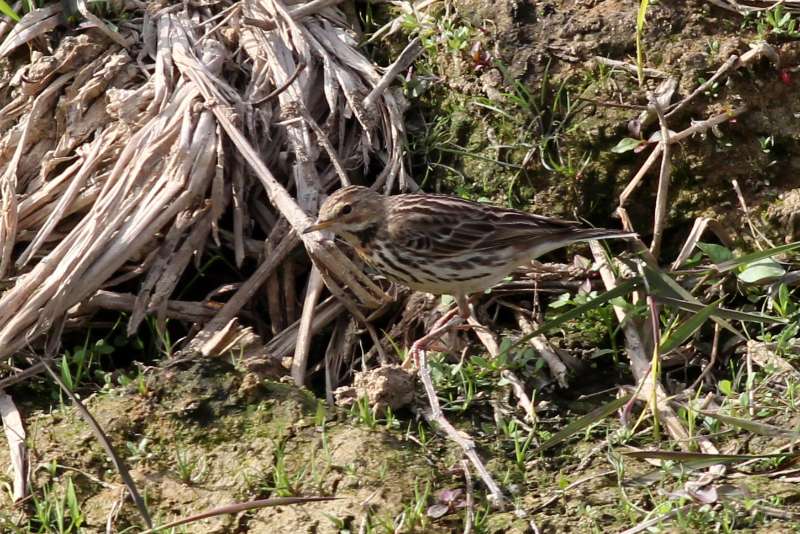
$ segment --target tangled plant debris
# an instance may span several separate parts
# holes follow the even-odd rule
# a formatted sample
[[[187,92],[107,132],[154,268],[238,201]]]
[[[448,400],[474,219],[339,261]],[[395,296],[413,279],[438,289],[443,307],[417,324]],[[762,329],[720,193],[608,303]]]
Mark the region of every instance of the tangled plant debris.
[[[49,4],[0,25],[0,376],[0,414],[10,448],[0,454],[8,512],[0,510],[0,529],[47,532],[108,525],[131,529],[201,520],[208,532],[296,530],[382,532],[611,531],[637,532],[670,524],[701,531],[790,521],[798,513],[790,491],[797,434],[797,243],[791,228],[782,247],[753,204],[752,189],[741,174],[724,186],[737,202],[724,213],[684,214],[686,174],[705,165],[740,165],[745,128],[781,110],[774,99],[758,97],[764,73],[783,89],[794,83],[797,2],[697,2],[684,5],[610,1],[545,5],[527,12],[522,3],[457,1],[375,2],[224,0],[200,3],[118,1],[65,15],[66,2]],[[430,189],[455,188],[459,193],[518,202],[521,189],[557,181],[536,203],[550,214],[571,210],[569,188],[612,201],[592,204],[591,218],[612,213],[649,243],[623,255],[592,245],[592,261],[577,255],[571,264],[533,264],[476,301],[471,332],[449,331],[421,360],[427,403],[413,373],[397,365],[415,341],[445,317],[452,302],[390,286],[333,243],[302,232],[326,194],[346,183],[364,183],[387,193],[418,189],[406,166]],[[693,41],[710,13],[754,41],[708,42],[702,69],[681,72],[680,39]],[[45,371],[62,386],[52,414],[29,417],[3,390],[41,387],[30,378]],[[97,371],[98,360],[132,349],[146,329],[159,365]],[[785,172],[794,153],[772,131],[759,131],[758,154]],[[386,38],[397,40],[384,69],[368,57],[369,47]],[[300,513],[258,507],[304,502],[307,495],[326,496]],[[306,392],[264,378],[287,376],[329,400],[327,407]],[[796,222],[796,190],[785,195],[780,215]],[[615,181],[594,183],[600,151]],[[529,30],[539,41],[509,51],[506,46]],[[407,98],[419,105],[409,123],[416,137],[406,142]],[[690,221],[686,240],[674,236],[676,215]],[[98,438],[61,402],[70,398]],[[653,43],[674,36],[662,58]],[[101,376],[92,388],[80,387],[91,371]],[[585,133],[596,146],[587,151],[576,139]]]

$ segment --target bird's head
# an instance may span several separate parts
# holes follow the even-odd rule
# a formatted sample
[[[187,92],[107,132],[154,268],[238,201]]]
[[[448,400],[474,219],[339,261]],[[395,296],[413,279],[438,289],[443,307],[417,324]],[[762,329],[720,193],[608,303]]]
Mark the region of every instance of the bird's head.
[[[347,234],[357,233],[375,226],[385,219],[384,197],[378,193],[366,187],[360,186],[348,186],[335,192],[325,200],[320,209],[316,223],[306,228],[303,233],[326,229],[340,235],[347,236]]]

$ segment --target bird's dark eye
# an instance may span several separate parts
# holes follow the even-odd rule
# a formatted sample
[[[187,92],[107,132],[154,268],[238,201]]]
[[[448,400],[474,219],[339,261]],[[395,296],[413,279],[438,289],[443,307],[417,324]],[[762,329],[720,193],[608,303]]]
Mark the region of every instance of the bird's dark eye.
[[[340,214],[342,215],[346,215],[351,213],[352,211],[352,206],[348,204],[349,205],[344,205],[340,210]]]

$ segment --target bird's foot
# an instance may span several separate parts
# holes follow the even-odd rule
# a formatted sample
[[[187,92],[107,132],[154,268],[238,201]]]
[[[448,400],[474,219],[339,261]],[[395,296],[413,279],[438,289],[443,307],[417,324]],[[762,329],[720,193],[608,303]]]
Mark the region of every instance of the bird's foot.
[[[429,333],[414,342],[411,346],[407,357],[402,366],[406,369],[412,361],[413,367],[418,369],[423,361],[425,361],[426,353],[441,336],[450,329],[462,325],[464,318],[455,315],[454,310],[447,313],[434,323]]]

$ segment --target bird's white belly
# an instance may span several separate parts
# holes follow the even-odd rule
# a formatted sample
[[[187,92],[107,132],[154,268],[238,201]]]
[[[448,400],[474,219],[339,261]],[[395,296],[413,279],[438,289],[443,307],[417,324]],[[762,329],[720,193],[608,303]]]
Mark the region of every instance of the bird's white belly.
[[[473,253],[470,257],[464,259],[450,258],[443,260],[415,258],[402,261],[384,249],[372,255],[370,263],[387,277],[412,289],[437,294],[469,294],[483,291],[499,283],[511,273],[517,265],[500,251],[482,261],[473,261],[477,255]]]

